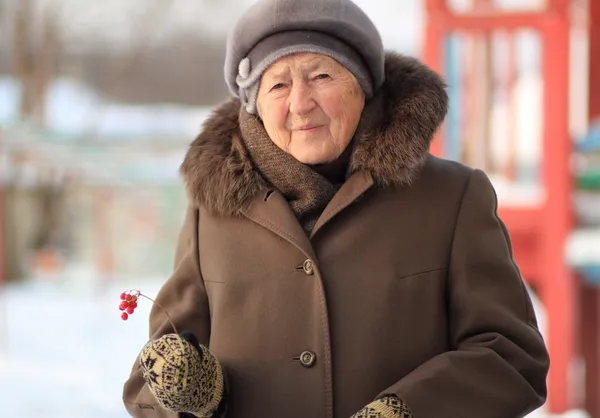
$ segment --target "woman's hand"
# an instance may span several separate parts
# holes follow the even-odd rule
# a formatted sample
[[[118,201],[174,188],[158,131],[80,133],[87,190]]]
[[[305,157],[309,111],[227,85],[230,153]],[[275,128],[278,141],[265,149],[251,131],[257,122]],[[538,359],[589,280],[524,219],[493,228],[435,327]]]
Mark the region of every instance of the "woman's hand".
[[[166,409],[180,413],[188,413],[198,417],[210,417],[218,407],[223,397],[224,391],[224,370],[212,353],[204,346],[199,344],[195,336],[190,333],[167,334],[146,344],[142,350],[140,360],[143,376],[156,400]]]
[[[394,396],[387,396],[372,402],[360,411],[353,415],[351,418],[413,418],[413,416],[404,402],[400,399]]]

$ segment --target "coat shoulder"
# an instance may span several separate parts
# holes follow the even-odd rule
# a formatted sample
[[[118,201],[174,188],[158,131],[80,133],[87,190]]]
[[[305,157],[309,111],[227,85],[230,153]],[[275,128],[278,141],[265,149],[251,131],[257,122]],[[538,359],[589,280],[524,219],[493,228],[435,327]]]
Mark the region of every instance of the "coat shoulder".
[[[450,179],[451,180],[467,180],[474,170],[473,168],[457,161],[442,158],[429,154],[426,159],[422,172],[429,175],[435,175]]]
[[[452,229],[473,173],[475,169],[462,163],[433,156],[428,154],[419,172],[410,184],[389,189],[382,194],[392,199],[384,201],[390,203],[395,210],[407,210],[422,214],[427,213],[428,217],[437,219],[448,225]]]
[[[427,157],[420,173],[414,184],[415,187],[423,187],[430,191],[439,195],[443,195],[450,192],[450,195],[462,194],[465,189],[474,170],[475,169],[457,161],[440,158],[429,154]]]

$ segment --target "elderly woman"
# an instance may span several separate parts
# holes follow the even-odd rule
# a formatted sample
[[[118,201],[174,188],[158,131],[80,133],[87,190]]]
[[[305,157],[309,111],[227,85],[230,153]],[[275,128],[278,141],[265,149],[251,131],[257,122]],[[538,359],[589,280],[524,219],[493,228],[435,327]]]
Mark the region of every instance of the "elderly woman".
[[[190,202],[177,249],[175,272],[162,288],[150,316],[150,340],[141,353],[124,388],[124,405],[133,417],[322,418],[377,417],[452,418],[520,418],[544,403],[549,359],[528,295],[513,258],[509,236],[498,215],[495,192],[484,172],[431,156],[427,149],[447,110],[445,87],[439,76],[415,59],[384,51],[379,33],[367,16],[349,0],[263,0],[253,5],[240,20],[229,39],[225,67],[227,83],[235,97],[216,110],[190,148],[181,167]]]

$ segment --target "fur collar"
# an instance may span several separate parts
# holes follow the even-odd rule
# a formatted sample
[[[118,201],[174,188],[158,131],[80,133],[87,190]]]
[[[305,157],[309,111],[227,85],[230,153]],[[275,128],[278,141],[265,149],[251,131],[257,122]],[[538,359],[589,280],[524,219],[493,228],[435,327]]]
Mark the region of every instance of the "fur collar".
[[[387,52],[385,67],[385,82],[376,95],[366,104],[357,133],[357,142],[350,161],[349,174],[361,171],[369,171],[379,187],[391,187],[409,184],[423,165],[432,139],[447,113],[448,98],[442,78],[414,58]],[[266,190],[267,186],[261,175],[254,167],[240,137],[239,116],[241,106],[238,99],[232,99],[217,108],[204,124],[202,132],[192,143],[181,166],[181,173],[190,198],[198,205],[204,205],[212,214],[231,215],[244,208],[257,193]]]

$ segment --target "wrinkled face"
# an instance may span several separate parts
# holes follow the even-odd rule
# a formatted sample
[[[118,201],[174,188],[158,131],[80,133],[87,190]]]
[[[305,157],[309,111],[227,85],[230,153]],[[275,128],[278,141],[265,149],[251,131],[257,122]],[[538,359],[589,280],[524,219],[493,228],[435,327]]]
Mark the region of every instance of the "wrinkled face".
[[[342,153],[351,140],[358,125],[365,101],[364,94],[353,74],[335,60],[324,55],[312,53],[302,53],[283,57],[268,68],[262,77],[257,100],[258,113],[270,138],[277,146],[304,164],[318,164],[333,161]]]

